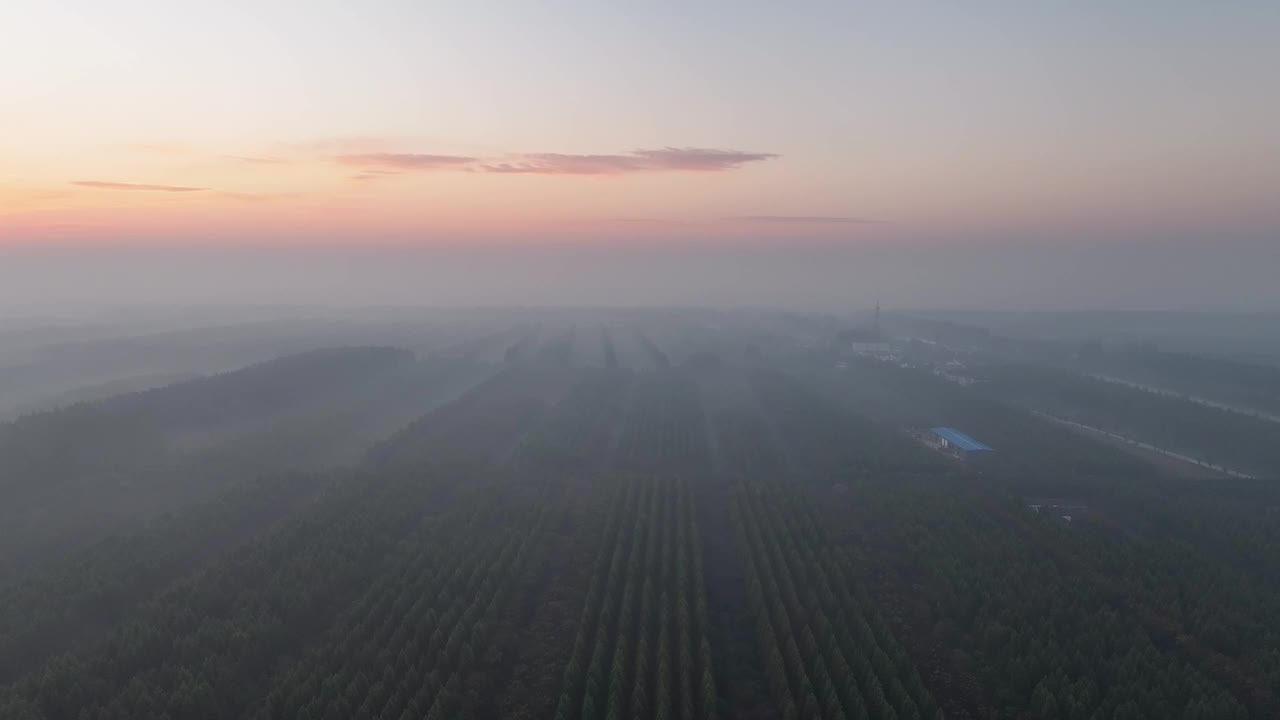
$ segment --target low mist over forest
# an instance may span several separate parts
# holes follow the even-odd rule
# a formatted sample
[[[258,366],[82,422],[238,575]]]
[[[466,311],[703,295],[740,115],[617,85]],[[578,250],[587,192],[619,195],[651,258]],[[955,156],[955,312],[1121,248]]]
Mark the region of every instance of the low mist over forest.
[[[6,718],[689,718],[1271,718],[1280,710],[1276,512],[1280,505],[1280,338],[1254,332],[1260,316],[1192,314],[969,314],[868,308],[845,313],[694,309],[362,309],[216,306],[11,317],[0,331],[0,410],[0,714]]]

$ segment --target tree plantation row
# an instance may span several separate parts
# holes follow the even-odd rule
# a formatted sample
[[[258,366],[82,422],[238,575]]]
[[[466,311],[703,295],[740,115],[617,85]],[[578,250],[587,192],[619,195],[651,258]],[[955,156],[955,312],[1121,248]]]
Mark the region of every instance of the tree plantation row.
[[[1264,483],[1226,482],[1212,491],[976,392],[900,368],[860,362],[841,374],[803,359],[773,360],[740,353],[693,363],[642,335],[655,371],[549,363],[501,366],[400,426],[344,470],[248,473],[141,528],[89,537],[0,583],[0,717],[27,720],[103,720],[184,718],[674,720],[1183,719],[1276,717],[1280,687],[1280,536],[1273,518],[1280,494]],[[961,426],[998,448],[991,462],[965,464],[917,444],[906,430],[940,424]],[[1045,496],[1086,508],[1070,521],[1027,507]],[[417,371],[395,357],[381,360],[401,377]],[[577,340],[569,334],[555,346],[566,354]],[[433,383],[460,377],[436,368]]]

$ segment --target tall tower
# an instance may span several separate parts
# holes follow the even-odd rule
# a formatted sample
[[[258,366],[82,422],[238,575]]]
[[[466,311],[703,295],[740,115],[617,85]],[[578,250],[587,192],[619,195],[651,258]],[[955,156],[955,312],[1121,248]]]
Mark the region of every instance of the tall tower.
[[[881,334],[880,319],[880,305],[877,298],[875,305],[874,314],[873,330],[876,337],[879,338]]]

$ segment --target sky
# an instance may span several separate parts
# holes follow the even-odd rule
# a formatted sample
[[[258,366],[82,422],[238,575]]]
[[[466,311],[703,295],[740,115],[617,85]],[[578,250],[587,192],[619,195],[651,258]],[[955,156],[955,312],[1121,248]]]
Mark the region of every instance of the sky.
[[[7,0],[0,10],[0,253],[0,301],[147,295],[149,284],[197,297],[445,301],[767,303],[837,305],[881,298],[904,305],[1280,307],[1280,183],[1280,4],[1273,2],[894,2],[702,3],[299,1]],[[435,295],[412,281],[416,271],[455,291]],[[97,273],[116,285],[84,284]]]

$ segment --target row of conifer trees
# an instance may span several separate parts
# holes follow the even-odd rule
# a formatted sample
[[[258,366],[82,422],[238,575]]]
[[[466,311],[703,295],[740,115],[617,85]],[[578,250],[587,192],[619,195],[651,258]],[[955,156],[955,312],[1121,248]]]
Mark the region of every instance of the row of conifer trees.
[[[539,510],[505,507],[480,493],[471,506],[450,511],[433,520],[397,550],[403,556],[397,572],[383,574],[322,643],[276,681],[257,718],[322,720],[381,718],[412,720],[468,717],[482,699],[477,680],[486,676],[485,655],[505,639],[504,621],[518,601],[522,580],[541,559],[543,533],[552,514],[545,505]]]
[[[688,486],[681,479],[638,477],[624,479],[606,528],[564,680],[556,715],[557,720],[710,720],[717,717],[717,697],[707,632],[708,626],[700,542]]]
[[[788,488],[780,483],[738,483],[733,484],[734,528],[747,565],[748,594],[771,692],[786,719],[863,720],[930,720],[942,716],[911,660],[893,636],[862,587],[856,581],[852,564],[844,549],[829,541],[798,488]]]

